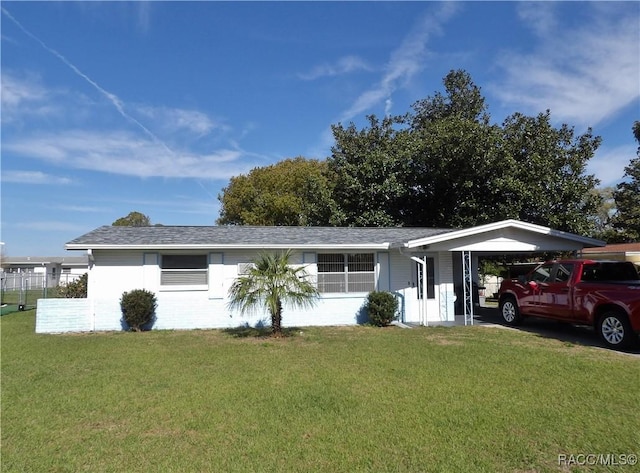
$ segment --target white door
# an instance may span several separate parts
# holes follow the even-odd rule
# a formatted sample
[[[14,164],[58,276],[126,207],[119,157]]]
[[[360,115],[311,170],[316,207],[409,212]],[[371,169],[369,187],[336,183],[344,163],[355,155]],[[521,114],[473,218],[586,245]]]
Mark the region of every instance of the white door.
[[[415,255],[421,260],[426,262],[426,282],[424,279],[424,264],[413,260],[409,261],[412,267],[411,271],[412,275],[411,287],[406,293],[406,302],[405,321],[408,322],[425,324],[431,321],[440,321],[437,258],[431,255]]]

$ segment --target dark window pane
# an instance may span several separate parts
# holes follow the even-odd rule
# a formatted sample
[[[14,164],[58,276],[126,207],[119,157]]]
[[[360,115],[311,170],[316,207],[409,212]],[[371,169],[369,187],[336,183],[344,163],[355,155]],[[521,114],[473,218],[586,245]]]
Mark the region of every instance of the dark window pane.
[[[207,269],[208,265],[206,255],[163,255],[161,265],[162,269]]]

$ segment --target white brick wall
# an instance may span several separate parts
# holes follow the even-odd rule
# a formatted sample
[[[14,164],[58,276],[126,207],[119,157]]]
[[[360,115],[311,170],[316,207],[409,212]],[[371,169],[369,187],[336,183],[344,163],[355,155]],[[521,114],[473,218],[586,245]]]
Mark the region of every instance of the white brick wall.
[[[36,319],[36,333],[53,333],[93,331],[92,315],[90,308],[90,303],[88,299],[39,299],[37,302]]]

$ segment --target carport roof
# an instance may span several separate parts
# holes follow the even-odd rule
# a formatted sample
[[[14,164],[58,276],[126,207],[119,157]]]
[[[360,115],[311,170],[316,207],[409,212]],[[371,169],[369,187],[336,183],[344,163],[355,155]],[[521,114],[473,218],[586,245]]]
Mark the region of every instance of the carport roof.
[[[404,246],[409,249],[420,248],[435,251],[463,251],[486,252],[527,252],[550,251],[571,251],[580,250],[585,247],[604,246],[605,242],[595,239],[538,225],[516,220],[505,220],[492,223],[454,231],[438,235],[432,235],[408,241]]]

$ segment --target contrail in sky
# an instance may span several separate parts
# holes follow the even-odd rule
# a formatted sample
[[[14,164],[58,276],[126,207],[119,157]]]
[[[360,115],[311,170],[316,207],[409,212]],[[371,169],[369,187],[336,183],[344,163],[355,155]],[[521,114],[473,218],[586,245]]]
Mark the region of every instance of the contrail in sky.
[[[3,13],[10,19],[28,36],[37,42],[47,51],[59,59],[76,74],[87,82],[108,99],[122,116],[136,125],[146,134],[165,149],[170,154],[177,158],[178,155],[164,141],[159,138],[139,121],[130,115],[125,111],[123,102],[114,94],[104,89],[80,70],[60,53],[47,45],[40,39],[28,30],[14,17],[3,7],[1,7]],[[199,180],[198,183],[209,196],[215,198],[204,186]]]
[[[46,50],[58,58],[74,72],[91,85],[109,100],[123,117],[137,125],[140,128],[155,141],[164,147],[171,154],[175,154],[168,146],[146,127],[132,116],[125,112],[123,104],[121,100],[116,95],[109,92],[103,88],[81,71],[61,54],[48,46],[41,40],[29,31],[2,6],[2,12],[14,22],[23,32],[41,45]]]

